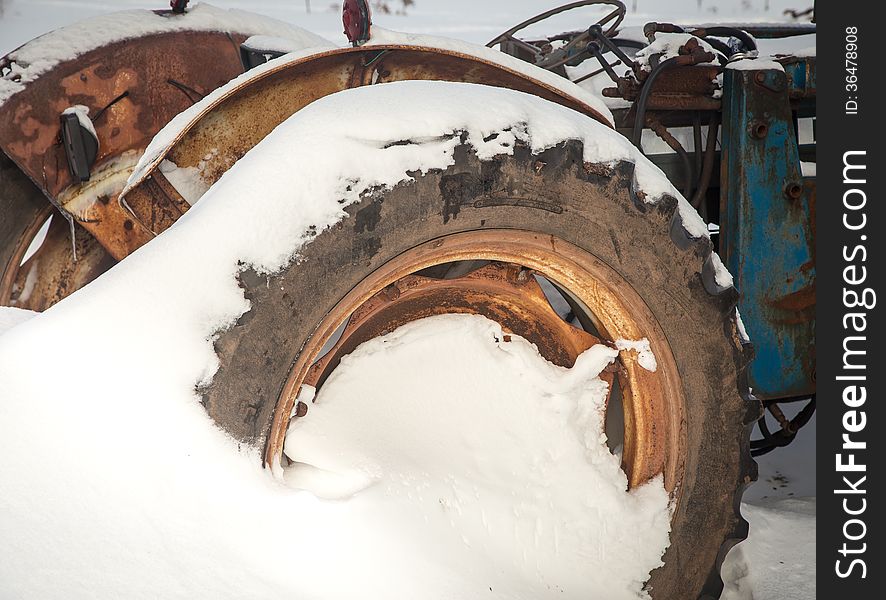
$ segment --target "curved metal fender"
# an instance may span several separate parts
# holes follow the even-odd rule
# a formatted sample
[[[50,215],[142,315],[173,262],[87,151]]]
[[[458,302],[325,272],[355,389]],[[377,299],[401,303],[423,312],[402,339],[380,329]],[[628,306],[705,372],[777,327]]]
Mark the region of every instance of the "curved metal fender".
[[[478,83],[526,92],[584,113],[611,127],[609,118],[583,99],[578,87],[574,95],[568,92],[569,81],[559,86],[543,80],[549,73],[541,71],[536,78],[524,72],[532,69],[512,68],[485,57],[445,48],[399,44],[376,44],[352,48],[344,48],[304,55],[290,55],[262,66],[230,83],[177,119],[175,129],[152,143],[120,197],[121,202],[148,235],[157,235],[177,220],[180,211],[191,205],[238,160],[284,120],[311,102],[328,95],[352,87],[404,80],[433,80]]]
[[[75,24],[36,39],[0,59],[0,149],[40,188],[52,204],[87,228],[115,258],[121,259],[153,237],[134,225],[129,214],[115,201],[141,154],[155,134],[175,116],[242,72],[240,44],[255,33],[300,35],[303,31],[290,25],[248,13],[199,6],[183,16],[147,11],[127,11]],[[71,176],[60,136],[60,113],[75,104],[87,107],[100,145],[87,182]],[[304,31],[305,44],[322,44],[323,39]]]

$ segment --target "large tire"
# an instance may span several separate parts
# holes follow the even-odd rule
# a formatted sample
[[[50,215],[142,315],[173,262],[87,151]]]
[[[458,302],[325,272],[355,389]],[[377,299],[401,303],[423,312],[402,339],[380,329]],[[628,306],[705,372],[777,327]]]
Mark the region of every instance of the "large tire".
[[[718,597],[722,588],[718,568],[731,545],[746,536],[747,525],[738,512],[742,490],[756,476],[748,447],[750,425],[760,410],[748,393],[744,372],[749,356],[736,331],[736,290],[716,285],[710,239],[692,239],[683,228],[676,199],[667,197],[653,205],[646,203],[641,190],[634,190],[633,164],[624,161],[613,168],[583,163],[581,143],[569,141],[536,155],[518,145],[512,155],[481,162],[467,145],[458,146],[452,167],[419,175],[390,189],[373,192],[346,209],[350,217],[319,234],[299,252],[299,259],[270,279],[245,271],[240,279],[252,309],[219,338],[216,344],[221,367],[204,393],[204,403],[211,416],[238,440],[262,447],[266,442],[276,403],[295,360],[322,317],[359,282],[386,262],[422,243],[458,232],[486,229],[520,229],[570,242],[602,260],[627,280],[652,311],[671,345],[683,388],[686,441],[685,470],[672,523],[671,544],[664,557],[664,566],[654,571],[647,586],[653,598],[667,600]],[[491,201],[493,191],[508,190]]]

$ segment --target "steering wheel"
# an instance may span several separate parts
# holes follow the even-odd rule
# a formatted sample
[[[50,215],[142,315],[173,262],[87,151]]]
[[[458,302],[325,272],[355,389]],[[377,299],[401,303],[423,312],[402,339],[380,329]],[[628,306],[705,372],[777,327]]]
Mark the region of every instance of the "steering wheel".
[[[591,38],[591,30],[602,31],[603,35],[610,36],[614,33],[623,20],[626,13],[625,5],[617,0],[580,0],[552,9],[531,18],[504,32],[486,44],[488,48],[504,42],[510,42],[528,51],[534,56],[536,65],[546,69],[554,68],[570,60],[572,51],[578,48],[584,50]],[[601,18],[584,32],[576,37],[564,46],[548,54],[544,54],[540,48],[515,37],[516,33],[531,25],[542,21],[552,16],[578,8],[593,5],[605,5],[614,6],[613,10]]]

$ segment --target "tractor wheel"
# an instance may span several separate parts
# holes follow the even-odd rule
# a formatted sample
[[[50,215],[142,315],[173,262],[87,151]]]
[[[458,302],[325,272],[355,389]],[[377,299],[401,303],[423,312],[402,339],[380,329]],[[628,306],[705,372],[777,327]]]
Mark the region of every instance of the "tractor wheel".
[[[115,262],[89,232],[75,225],[73,244],[69,223],[49,202],[36,186],[22,174],[15,164],[0,151],[0,306],[9,306],[37,311],[44,310],[88,283],[112,266]]]
[[[263,447],[266,465],[281,466],[283,441],[290,418],[310,418],[310,406],[295,399],[303,384],[321,386],[340,358],[366,340],[418,318],[448,312],[483,314],[534,343],[550,361],[569,367],[582,350],[596,342],[648,338],[659,366],[652,372],[642,367],[633,352],[622,352],[614,377],[624,418],[623,465],[633,486],[660,474],[674,501],[670,547],[646,586],[656,600],[716,598],[722,588],[718,570],[729,547],[746,536],[747,525],[738,512],[741,494],[756,473],[748,450],[750,427],[760,410],[749,394],[744,372],[749,356],[736,330],[736,290],[717,286],[710,239],[692,239],[683,228],[675,197],[648,204],[634,182],[633,163],[585,164],[580,142],[566,142],[537,154],[518,144],[512,155],[481,162],[467,145],[458,146],[452,167],[417,175],[393,188],[367,193],[338,225],[320,232],[299,252],[298,259],[271,278],[246,270],[240,280],[252,308],[215,341],[221,367],[202,395],[210,416],[237,439]],[[536,284],[550,281],[572,308],[582,328],[557,317]]]

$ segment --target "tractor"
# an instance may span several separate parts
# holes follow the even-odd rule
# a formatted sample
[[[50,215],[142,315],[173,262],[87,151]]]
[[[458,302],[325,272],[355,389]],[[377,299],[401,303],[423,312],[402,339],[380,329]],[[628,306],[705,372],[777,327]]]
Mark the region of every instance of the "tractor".
[[[651,205],[637,163],[586,162],[579,141],[566,141],[538,153],[519,143],[509,155],[479,158],[462,139],[449,168],[415,174],[411,182],[374,192],[347,209],[351,224],[318,232],[301,256],[274,276],[277,286],[246,268],[238,278],[253,308],[214,341],[222,368],[200,391],[206,411],[234,439],[261,449],[264,467],[279,468],[288,424],[311,410],[298,393],[307,384],[319,389],[342,358],[363,342],[423,317],[451,312],[482,314],[532,342],[547,360],[567,368],[593,344],[647,338],[659,367],[645,370],[634,354],[624,353],[605,377],[610,385],[606,422],[609,441],[622,447],[622,465],[633,487],[660,475],[673,500],[670,546],[646,586],[655,599],[720,597],[720,566],[729,549],[748,535],[739,509],[742,492],[757,476],[753,456],[787,445],[813,414],[815,394],[815,55],[790,42],[815,33],[814,23],[727,25],[648,23],[641,29],[622,26],[627,9],[619,0],[573,1],[517,25],[482,46],[429,37],[401,35],[374,28],[367,0],[345,0],[342,19],[349,45],[339,47],[299,28],[255,15],[175,1],[170,10],[132,11],[86,21],[39,37],[0,59],[0,305],[43,311],[72,294],[174,225],[216,182],[278,125],[316,100],[347,89],[412,79],[508,88],[569,109],[606,126],[600,143],[633,143],[679,188]],[[590,22],[574,17],[569,31],[536,35],[551,18],[579,13],[579,8],[601,11]],[[791,419],[781,406],[804,401]]]

